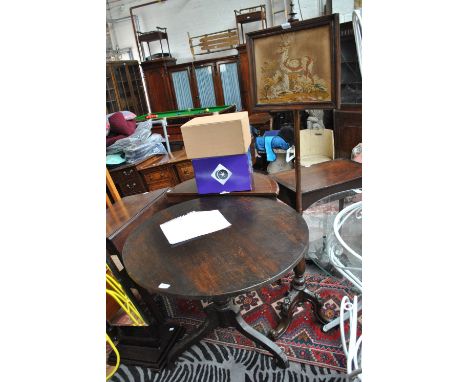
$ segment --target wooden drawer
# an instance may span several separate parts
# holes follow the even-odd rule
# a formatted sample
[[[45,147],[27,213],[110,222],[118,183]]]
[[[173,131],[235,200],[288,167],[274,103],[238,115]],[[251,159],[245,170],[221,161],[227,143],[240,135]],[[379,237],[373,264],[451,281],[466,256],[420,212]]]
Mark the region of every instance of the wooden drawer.
[[[135,179],[135,178],[139,178],[139,176],[138,172],[135,167],[130,167],[124,169],[115,171],[111,171],[111,175],[114,181],[114,183],[120,183]]]
[[[147,191],[145,185],[141,179],[138,174],[136,176],[123,182],[119,182],[115,184],[119,192],[122,197],[136,194],[143,193]]]
[[[262,11],[255,11],[253,12],[252,12],[241,14],[236,15],[236,22],[239,23],[246,23],[254,21],[261,21],[264,16]]]
[[[179,178],[181,182],[194,178],[194,170],[191,161],[189,160],[190,161],[186,161],[179,163],[176,164],[176,167]]]
[[[174,168],[170,165],[166,166],[159,166],[153,169],[149,170],[143,174],[149,190],[151,191],[162,188],[175,186],[178,182],[177,175]]]

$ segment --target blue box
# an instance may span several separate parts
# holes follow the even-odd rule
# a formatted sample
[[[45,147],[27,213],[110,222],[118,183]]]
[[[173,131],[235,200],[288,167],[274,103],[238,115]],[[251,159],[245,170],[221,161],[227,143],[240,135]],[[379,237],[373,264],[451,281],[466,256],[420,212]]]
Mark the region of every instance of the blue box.
[[[248,191],[252,190],[252,174],[253,172],[250,151],[244,154],[202,158],[196,159],[192,159],[192,163],[194,170],[196,182],[199,194],[206,194],[237,191]]]

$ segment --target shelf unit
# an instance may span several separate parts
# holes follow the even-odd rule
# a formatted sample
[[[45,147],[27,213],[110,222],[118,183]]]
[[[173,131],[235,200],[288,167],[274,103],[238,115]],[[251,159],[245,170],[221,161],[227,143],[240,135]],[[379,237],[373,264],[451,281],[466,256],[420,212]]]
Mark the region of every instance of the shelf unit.
[[[268,27],[267,23],[265,5],[258,5],[260,6],[251,7],[238,10],[234,10],[237,27],[238,31],[240,25],[239,44],[245,44],[245,38],[243,29],[243,25],[248,23],[257,22],[261,22],[262,26],[262,30]],[[240,41],[242,37],[242,42]]]
[[[137,42],[140,47],[139,54],[140,52],[140,60],[141,62],[163,57],[171,57],[170,49],[167,31],[167,28],[160,27],[156,27],[156,30],[151,31],[147,32],[143,32],[137,31],[136,34]],[[150,43],[155,41],[159,41],[161,52],[157,53],[153,55],[150,48]],[[147,48],[149,56],[145,58],[145,51],[143,43],[146,43]],[[162,40],[166,40],[167,52],[164,51]]]

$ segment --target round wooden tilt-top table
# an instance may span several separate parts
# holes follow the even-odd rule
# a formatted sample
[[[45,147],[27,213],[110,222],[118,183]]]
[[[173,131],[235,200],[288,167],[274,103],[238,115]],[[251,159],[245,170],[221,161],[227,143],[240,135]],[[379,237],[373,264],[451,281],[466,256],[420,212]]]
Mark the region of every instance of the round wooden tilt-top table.
[[[209,197],[199,198],[178,204],[156,213],[133,231],[125,242],[122,255],[124,264],[130,277],[139,285],[152,294],[162,294],[189,299],[207,299],[213,302],[205,308],[207,316],[204,322],[193,332],[176,344],[168,355],[168,362],[174,362],[179,355],[218,326],[225,327],[233,326],[248,338],[272,353],[281,367],[288,367],[289,363],[285,353],[272,341],[246,323],[231,300],[235,297],[252,290],[256,290],[277,280],[292,270],[304,257],[308,250],[308,227],[302,216],[286,204],[270,198],[240,196],[234,197]],[[208,211],[218,209],[231,224],[228,228],[174,245],[170,245],[160,227],[161,224],[192,211]]]

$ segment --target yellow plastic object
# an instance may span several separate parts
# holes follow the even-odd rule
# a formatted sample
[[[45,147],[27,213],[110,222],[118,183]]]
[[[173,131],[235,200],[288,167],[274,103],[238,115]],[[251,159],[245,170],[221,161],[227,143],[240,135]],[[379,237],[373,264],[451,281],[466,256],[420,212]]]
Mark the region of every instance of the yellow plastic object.
[[[130,318],[134,326],[142,326],[146,325],[146,323],[135,306],[125,293],[122,287],[118,281],[110,274],[106,274],[106,282],[110,289],[106,288],[106,294],[112,297],[119,305]],[[110,379],[116,372],[120,365],[120,355],[116,347],[106,332],[106,340],[109,344],[116,355],[116,359],[117,359],[115,367],[111,373],[106,376],[106,380]],[[107,269],[109,269],[107,265]]]
[[[106,288],[106,293],[112,297],[120,306],[133,322],[134,326],[139,326],[146,325],[146,323],[135,306],[125,293],[122,287],[114,277],[110,274],[106,274],[106,280],[110,288]]]
[[[120,355],[117,349],[114,344],[106,332],[106,340],[109,344],[116,355],[116,364],[114,368],[111,373],[109,373],[106,377],[106,381],[112,377],[120,366]]]

